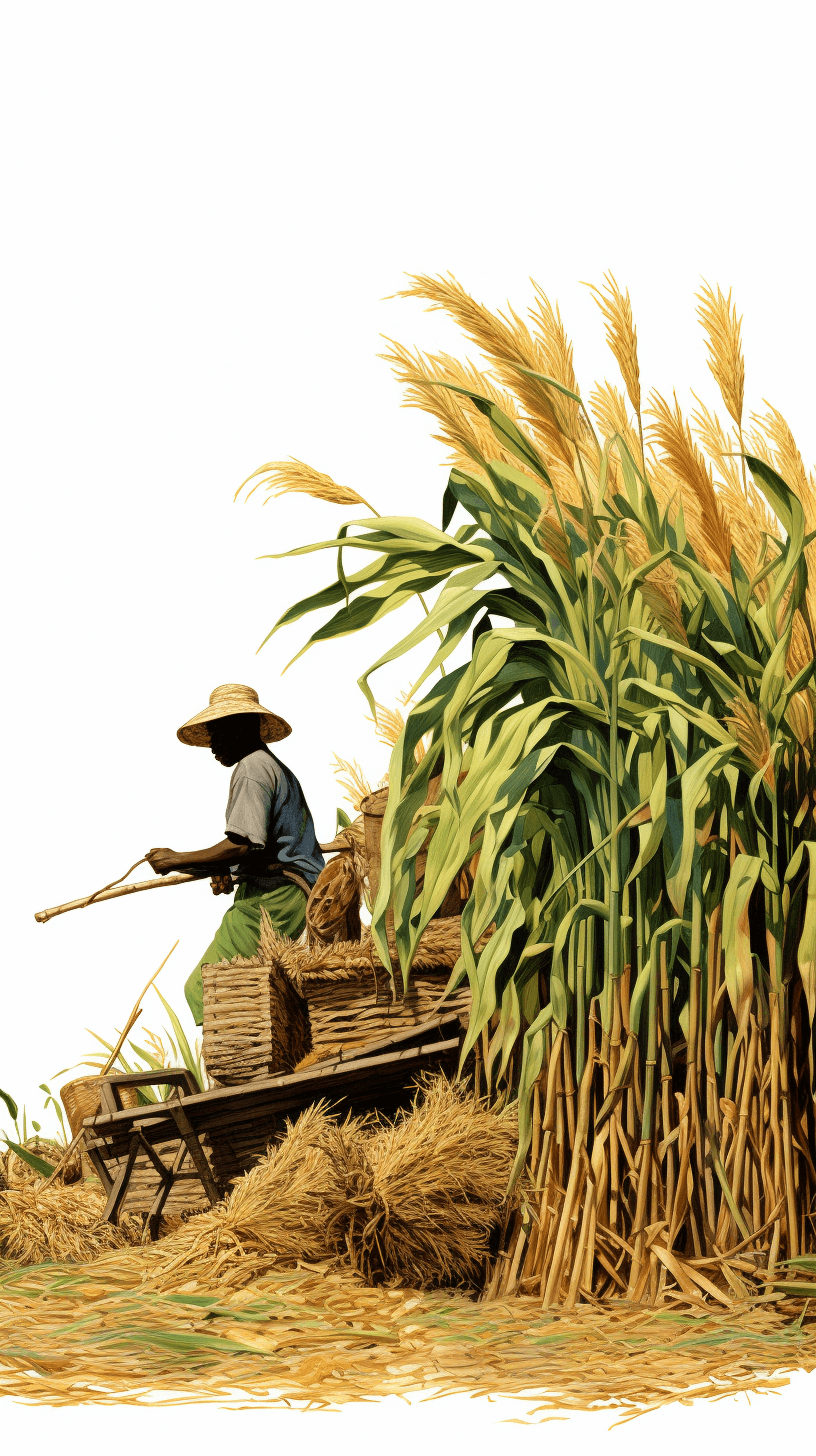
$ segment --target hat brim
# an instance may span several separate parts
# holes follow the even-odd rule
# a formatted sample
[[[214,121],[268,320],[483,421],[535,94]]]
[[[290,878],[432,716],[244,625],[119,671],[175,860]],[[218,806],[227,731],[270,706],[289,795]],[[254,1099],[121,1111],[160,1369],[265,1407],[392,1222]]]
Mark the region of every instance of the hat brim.
[[[241,700],[216,706],[210,706],[186,722],[177,732],[178,739],[185,745],[211,747],[210,723],[224,718],[251,713],[257,714],[260,720],[259,728],[261,740],[268,743],[280,741],[291,734],[291,727],[284,719],[259,705],[255,706]]]

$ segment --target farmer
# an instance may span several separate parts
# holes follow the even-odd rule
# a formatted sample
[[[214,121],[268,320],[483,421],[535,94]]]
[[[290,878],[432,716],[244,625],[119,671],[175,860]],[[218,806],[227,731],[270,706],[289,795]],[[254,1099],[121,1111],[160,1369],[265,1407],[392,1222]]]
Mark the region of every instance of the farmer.
[[[152,848],[146,858],[157,875],[178,871],[210,871],[213,894],[231,893],[233,875],[239,880],[234,903],[227,911],[214,938],[185,984],[185,994],[197,1025],[203,1024],[202,965],[240,956],[252,957],[258,949],[262,906],[268,913],[274,930],[296,939],[304,928],[307,897],[324,863],[316,838],[312,817],[297,777],[264,745],[284,739],[292,730],[284,720],[260,705],[256,691],[240,684],[224,684],[211,693],[208,707],[186,722],[176,734],[183,744],[210,747],[218,763],[233,769],[226,812],[226,838],[209,848],[184,852]]]

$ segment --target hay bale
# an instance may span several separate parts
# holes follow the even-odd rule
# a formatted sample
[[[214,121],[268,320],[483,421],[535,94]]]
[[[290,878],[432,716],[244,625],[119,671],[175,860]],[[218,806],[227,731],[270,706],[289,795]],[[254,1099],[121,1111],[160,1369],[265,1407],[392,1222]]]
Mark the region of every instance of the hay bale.
[[[264,964],[260,956],[249,959],[239,957],[202,967],[203,993],[203,1057],[213,1084],[228,1086],[290,1072],[312,1046],[307,1006],[294,985],[275,962]]]
[[[365,1138],[339,1127],[331,1132],[332,1159],[344,1172],[346,1199],[333,1215],[333,1226],[342,1232],[352,1265],[370,1284],[393,1280],[421,1287],[476,1281],[483,1270],[491,1232],[497,1223],[517,1146],[518,1131],[513,1118],[492,1113],[483,1102],[441,1076],[422,1083],[412,1108]]]
[[[27,1265],[49,1261],[79,1263],[91,1262],[102,1254],[141,1241],[142,1223],[124,1215],[118,1227],[101,1220],[106,1200],[98,1193],[83,1186],[61,1187],[58,1183],[44,1189],[40,1179],[0,1191],[0,1257]]]

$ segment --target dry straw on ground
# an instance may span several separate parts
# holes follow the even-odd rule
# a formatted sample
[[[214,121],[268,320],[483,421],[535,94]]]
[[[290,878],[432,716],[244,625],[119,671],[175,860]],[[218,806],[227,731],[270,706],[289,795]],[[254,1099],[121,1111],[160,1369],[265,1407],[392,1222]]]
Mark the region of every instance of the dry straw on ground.
[[[618,1302],[566,1312],[544,1311],[539,1300],[522,1298],[484,1305],[455,1292],[366,1287],[360,1277],[330,1261],[269,1272],[250,1286],[236,1290],[181,1269],[162,1291],[144,1283],[132,1251],[123,1251],[84,1267],[49,1266],[0,1272],[0,1394],[57,1406],[87,1403],[102,1405],[210,1402],[236,1406],[306,1402],[317,1408],[417,1391],[427,1397],[458,1392],[524,1396],[518,1412],[529,1420],[553,1411],[603,1408],[618,1418],[694,1396],[717,1399],[742,1391],[770,1390],[787,1383],[784,1372],[816,1369],[816,1331],[795,1305],[762,1303],[731,1312],[700,1308],[649,1310]]]

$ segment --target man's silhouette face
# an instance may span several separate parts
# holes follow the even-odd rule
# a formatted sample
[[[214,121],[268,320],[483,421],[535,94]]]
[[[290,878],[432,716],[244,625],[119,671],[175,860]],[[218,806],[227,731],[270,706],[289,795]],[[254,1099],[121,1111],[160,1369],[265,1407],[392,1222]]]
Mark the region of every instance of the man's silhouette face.
[[[244,757],[263,746],[260,736],[260,721],[257,714],[248,713],[232,715],[215,721],[210,725],[210,741],[211,751],[218,762],[227,767],[232,767]]]

